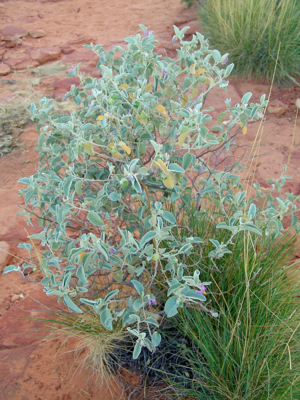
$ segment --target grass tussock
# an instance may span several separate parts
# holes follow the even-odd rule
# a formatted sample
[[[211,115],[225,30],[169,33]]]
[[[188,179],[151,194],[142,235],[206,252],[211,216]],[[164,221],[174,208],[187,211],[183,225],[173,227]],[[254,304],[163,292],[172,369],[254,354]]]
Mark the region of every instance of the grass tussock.
[[[46,95],[45,93],[36,89],[36,88],[40,83],[40,78],[49,75],[41,75],[43,74],[47,74],[51,75],[51,68],[47,66],[47,70],[44,68],[35,73],[37,76],[24,82],[22,81],[18,82],[12,81],[7,88],[7,91],[13,91],[13,96],[4,103],[0,105],[0,157],[9,153],[18,145],[18,135],[23,132],[25,126],[31,119],[30,107],[32,103],[38,104],[41,99]],[[55,112],[72,112],[76,106],[70,99],[63,102],[59,102],[55,100],[53,102]]]
[[[219,312],[219,318],[212,318],[209,314],[196,309],[185,309],[176,320],[177,328],[194,344],[185,350],[186,359],[190,362],[190,376],[184,376],[184,386],[174,382],[175,392],[190,399],[222,399],[235,400],[295,399],[300,397],[300,331],[299,298],[300,289],[299,264],[291,261],[296,252],[295,237],[286,235],[277,242],[270,237],[263,237],[254,249],[248,234],[238,236],[233,252],[219,261],[220,272],[215,271],[204,247],[199,255],[197,268],[201,270],[201,281],[212,281],[207,294],[211,307]],[[212,234],[221,242],[227,240],[223,233],[215,229],[211,212],[186,217],[185,223],[193,227],[197,235],[203,238]],[[197,262],[195,257],[190,263]]]
[[[203,33],[210,41],[210,46],[216,48],[222,53],[229,53],[229,61],[235,64],[234,73],[246,77],[264,78],[271,80],[276,64],[277,55],[279,51],[275,80],[278,83],[284,83],[288,81],[298,79],[300,74],[300,11],[299,0],[208,0],[199,0],[199,13],[203,28]]]
[[[108,331],[103,327],[97,314],[90,310],[86,310],[86,313],[81,315],[61,311],[56,314],[56,319],[42,320],[49,325],[51,333],[49,337],[60,338],[64,339],[64,343],[71,341],[75,346],[75,354],[78,356],[84,352],[85,356],[80,362],[79,368],[86,368],[90,373],[98,381],[100,386],[105,382],[110,388],[112,382],[115,378],[113,372],[120,367],[114,363],[118,362],[114,356],[117,349],[119,350],[123,347],[126,347],[131,339],[128,331],[120,326],[113,331]]]

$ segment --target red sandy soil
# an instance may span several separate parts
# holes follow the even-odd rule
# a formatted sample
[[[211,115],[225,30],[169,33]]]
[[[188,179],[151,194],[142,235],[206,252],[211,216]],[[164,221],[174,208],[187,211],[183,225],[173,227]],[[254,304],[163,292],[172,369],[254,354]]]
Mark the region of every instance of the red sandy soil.
[[[42,30],[41,37],[35,38],[28,35],[8,41],[0,41],[0,66],[7,63],[13,70],[0,79],[1,103],[5,105],[5,100],[13,96],[8,84],[1,83],[1,79],[23,82],[32,77],[29,71],[22,72],[22,68],[33,67],[46,61],[59,59],[69,67],[83,61],[82,68],[88,75],[97,76],[96,61],[92,54],[81,46],[85,43],[102,43],[108,49],[114,45],[122,43],[122,38],[138,32],[140,22],[155,32],[159,41],[158,48],[160,53],[174,56],[174,48],[171,42],[173,24],[191,26],[191,33],[201,28],[192,10],[187,10],[180,0],[129,0],[91,1],[75,0],[55,1],[47,0],[9,1],[0,1],[0,37],[6,32],[19,35],[20,29],[5,29],[5,27],[23,28],[24,32]],[[112,384],[112,394],[105,385],[100,389],[98,384],[81,365],[84,354],[74,357],[74,344],[63,345],[62,339],[46,339],[47,331],[37,319],[48,317],[39,303],[49,306],[54,303],[42,293],[41,286],[23,280],[19,274],[14,273],[0,277],[0,400],[109,400],[124,399],[128,397],[119,384]],[[15,246],[27,237],[26,228],[29,233],[38,228],[27,226],[21,217],[16,217],[23,199],[18,198],[17,193],[21,186],[16,183],[19,178],[33,174],[37,169],[38,155],[34,150],[38,137],[34,124],[28,124],[18,139],[19,145],[14,151],[0,159],[1,180],[0,185],[0,248],[0,269],[12,262],[16,264],[21,260],[12,256],[26,257],[25,252]],[[267,178],[281,176],[283,166],[288,160],[294,131],[295,141],[287,173],[294,178],[288,182],[286,190],[300,195],[300,148],[299,123],[294,125],[296,111],[295,100],[300,97],[299,87],[281,89],[274,87],[272,100],[282,106],[281,101],[287,106],[284,115],[266,113],[262,143],[255,178],[263,187]],[[216,108],[215,115],[224,109],[224,100],[228,97],[236,104],[245,92],[252,91],[254,101],[258,101],[261,95],[269,92],[269,85],[247,83],[234,79],[230,85],[227,93],[215,92],[210,95],[209,102]],[[65,78],[65,71],[58,76],[41,79],[38,89],[46,91],[49,95],[60,99],[74,81]],[[259,124],[251,124],[246,136],[239,143],[250,152]],[[31,275],[31,279],[38,282],[41,278],[38,272]],[[128,378],[129,383],[135,383]]]

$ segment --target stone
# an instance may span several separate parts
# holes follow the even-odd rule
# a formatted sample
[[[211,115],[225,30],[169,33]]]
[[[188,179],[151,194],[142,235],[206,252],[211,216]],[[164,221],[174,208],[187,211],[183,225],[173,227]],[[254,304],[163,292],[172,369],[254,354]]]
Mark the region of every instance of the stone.
[[[46,36],[46,32],[42,29],[35,29],[37,30],[33,30],[29,31],[29,35],[34,38],[40,38]]]
[[[14,190],[8,189],[0,188],[0,210],[3,210],[0,213],[0,224],[1,228],[0,235],[0,241],[11,242],[14,246],[26,240],[28,234],[40,232],[41,229],[36,221],[33,221],[34,226],[28,226],[25,221],[24,217],[19,216],[15,215],[20,212],[24,208],[24,204],[17,205],[20,201],[17,195],[17,192],[14,186]],[[4,159],[2,157],[1,161]]]
[[[85,62],[92,66],[96,66],[97,62],[99,61],[99,57],[90,50],[88,49],[80,49],[82,50],[77,50],[71,53],[64,56],[63,61],[68,64],[75,65],[80,62]]]
[[[68,44],[64,44],[66,45],[62,45],[61,48],[62,53],[67,55],[68,54],[69,54],[75,51],[75,49],[71,46]]]
[[[295,105],[298,106],[296,107],[300,109],[300,98],[297,98],[295,102]]]
[[[0,76],[4,76],[8,75],[11,71],[11,69],[9,65],[5,64],[0,64]]]
[[[182,30],[185,26],[189,26],[189,29],[186,31],[185,36],[189,36],[196,33],[197,32],[201,32],[201,25],[199,20],[193,20],[178,26],[179,31],[180,30]]]
[[[278,116],[280,116],[284,114],[288,109],[288,106],[281,101],[277,99],[275,100],[271,100],[268,104],[267,109],[268,113],[274,114]]]
[[[8,48],[13,48],[22,44],[22,40],[21,39],[17,39],[13,41],[8,41],[5,47]]]
[[[12,258],[13,257],[9,254],[10,252],[10,246],[7,242],[3,241],[0,241],[0,272],[2,272],[4,268],[5,267],[7,266]]]
[[[20,300],[20,295],[14,294],[11,296],[10,302],[13,303],[17,302],[16,301]]]
[[[54,60],[59,58],[61,54],[61,49],[57,47],[43,47],[45,48],[40,48],[33,50],[30,52],[30,56],[32,60],[36,61],[40,64],[44,64],[48,61]]]
[[[54,93],[54,97],[57,99],[62,99],[62,98],[69,90],[72,85],[76,85],[76,86],[80,84],[80,79],[77,77],[68,77],[66,78],[54,81],[53,86],[53,87],[55,91]]]
[[[29,68],[33,68],[38,67],[39,63],[31,59],[31,58],[28,54],[22,53],[17,53],[15,54],[7,54],[5,57],[5,62],[11,69],[16,70],[21,70]]]
[[[175,17],[174,21],[174,25],[178,26],[184,24],[185,24],[189,25],[189,21],[194,20],[195,20],[196,15],[193,9],[189,8],[182,10],[179,16]]]
[[[28,31],[26,29],[19,27],[12,26],[8,26],[4,28],[2,32],[2,40],[9,41],[13,41],[20,38],[24,37],[28,35]]]
[[[81,43],[90,44],[92,41],[93,43],[95,42],[95,38],[92,37],[87,35],[81,35],[76,38],[72,39],[67,42],[70,44],[83,44]]]

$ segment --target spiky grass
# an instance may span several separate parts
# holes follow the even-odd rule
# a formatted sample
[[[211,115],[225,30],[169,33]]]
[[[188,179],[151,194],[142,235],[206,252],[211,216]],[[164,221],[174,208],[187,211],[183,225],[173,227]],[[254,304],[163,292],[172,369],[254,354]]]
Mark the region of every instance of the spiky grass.
[[[85,353],[84,357],[80,362],[78,368],[86,368],[91,376],[98,382],[100,387],[105,383],[111,391],[115,379],[114,371],[118,369],[118,361],[114,356],[116,350],[127,346],[131,339],[128,331],[120,326],[113,331],[109,331],[104,328],[100,321],[99,315],[90,310],[86,309],[84,314],[76,314],[63,311],[55,312],[55,318],[42,320],[47,326],[50,333],[49,337],[58,338],[62,338],[64,344],[72,342],[76,358],[83,353]]]
[[[0,104],[0,157],[11,152],[18,144],[17,139],[18,136],[23,130],[26,125],[31,119],[30,107],[32,103],[38,103],[45,95],[45,93],[36,90],[35,88],[40,82],[39,78],[33,78],[25,82],[25,86],[22,90],[19,86],[24,86],[24,82],[21,81],[10,89],[14,89],[14,94],[11,99],[7,100],[5,104]],[[53,100],[54,112],[73,112],[76,106],[71,100],[64,101],[63,103]],[[37,75],[41,74],[45,72],[40,71]]]
[[[235,64],[234,73],[247,78],[265,78],[270,81],[275,68],[277,52],[280,50],[275,82],[282,83],[299,78],[300,72],[299,68],[300,62],[300,9],[298,0],[241,0],[198,0],[199,6],[199,13],[203,28],[203,33],[210,41],[210,45],[217,49],[222,53],[229,53],[229,61]]]
[[[232,253],[223,258],[220,264],[220,272],[215,271],[208,256],[208,249],[202,247],[202,253],[194,256],[190,263],[198,262],[197,268],[201,270],[201,279],[213,281],[211,292],[207,294],[211,307],[219,311],[219,317],[215,319],[198,309],[185,309],[176,320],[177,326],[193,343],[192,350],[185,349],[185,354],[191,365],[192,377],[185,377],[185,385],[174,383],[174,388],[183,396],[193,399],[243,399],[247,400],[262,399],[293,399],[300,398],[300,332],[299,302],[300,285],[299,276],[299,264],[291,261],[296,252],[295,237],[287,235],[277,241],[269,237],[261,239],[256,249],[249,243],[249,233],[238,237]],[[221,241],[226,241],[226,233],[216,230],[212,217],[212,209],[207,213],[198,214],[190,210],[191,214],[185,213],[185,223],[192,227],[197,235],[203,238],[212,236]]]

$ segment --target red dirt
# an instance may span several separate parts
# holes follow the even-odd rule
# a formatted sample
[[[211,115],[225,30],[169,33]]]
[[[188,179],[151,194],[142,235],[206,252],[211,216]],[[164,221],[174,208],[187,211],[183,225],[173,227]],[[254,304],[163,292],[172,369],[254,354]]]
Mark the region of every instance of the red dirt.
[[[122,38],[138,32],[140,22],[155,32],[159,41],[159,52],[174,55],[174,49],[171,42],[173,23],[180,25],[192,21],[191,26],[195,29],[199,26],[192,11],[187,9],[179,0],[128,0],[123,2],[116,0],[81,1],[77,0],[54,1],[48,0],[0,1],[0,27],[12,26],[23,30],[7,30],[18,36],[14,41],[0,41],[0,60],[18,69],[32,66],[32,54],[42,62],[48,57],[58,59],[70,66],[83,60],[82,68],[87,74],[96,75],[96,59],[82,45],[91,41],[104,44],[107,49],[122,42]],[[40,286],[23,280],[18,273],[0,276],[0,400],[114,400],[128,398],[117,384],[111,394],[105,386],[100,389],[98,383],[79,365],[84,355],[74,358],[74,344],[62,347],[62,341],[44,339],[46,329],[37,319],[47,316],[38,302],[49,306],[53,300],[46,297]],[[23,203],[16,195],[21,186],[16,183],[19,178],[33,174],[37,168],[38,154],[34,151],[38,137],[34,124],[28,124],[19,138],[19,146],[10,154],[0,159],[1,182],[0,187],[0,239],[9,245],[10,253],[19,257],[26,257],[25,252],[15,246],[21,241],[26,239],[26,229],[31,232],[38,228],[26,226],[21,217],[15,217]],[[271,98],[281,100],[289,109],[279,118],[273,114],[267,114],[255,178],[263,187],[267,178],[280,176],[284,164],[288,161],[294,129],[295,100],[300,97],[299,88],[293,87],[282,90],[275,87]],[[239,102],[242,95],[249,91],[253,92],[253,100],[257,101],[263,93],[268,93],[270,86],[253,83],[247,83],[234,79],[227,93],[211,93],[209,100],[216,110],[216,115],[224,109],[224,99],[231,97],[233,103]],[[295,142],[287,173],[294,177],[288,182],[287,190],[300,194],[300,142],[298,122],[295,128]],[[65,78],[65,71],[55,77],[41,78],[38,89],[60,98],[73,82]],[[17,71],[5,76],[0,79],[1,103],[14,95],[9,85],[3,83],[1,79],[14,80],[23,88],[27,79],[33,78],[30,71]],[[250,124],[247,135],[240,140],[242,147],[250,151],[259,124]],[[0,252],[0,266],[10,264],[12,257]],[[30,36],[20,37],[23,31],[33,31],[33,36],[47,34],[38,38]],[[33,273],[32,279],[40,281],[39,273]],[[19,263],[16,257],[14,263]]]

